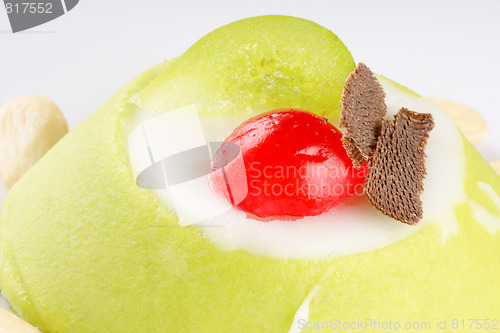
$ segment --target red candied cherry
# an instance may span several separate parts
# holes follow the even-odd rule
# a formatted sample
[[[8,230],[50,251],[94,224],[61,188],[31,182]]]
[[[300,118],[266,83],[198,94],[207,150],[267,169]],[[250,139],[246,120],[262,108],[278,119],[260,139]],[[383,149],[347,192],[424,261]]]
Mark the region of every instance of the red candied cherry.
[[[236,144],[241,149],[236,158],[233,150],[229,149],[223,144],[217,151],[212,162],[212,172],[209,177],[211,188],[217,192],[224,195],[229,202],[239,209],[259,217],[286,216],[300,217],[317,215],[327,211],[356,193],[362,193],[367,170],[364,164],[359,170],[355,169],[342,144],[342,133],[334,126],[315,114],[300,110],[288,109],[272,111],[243,122],[224,142]],[[235,202],[234,193],[238,193],[241,199]]]

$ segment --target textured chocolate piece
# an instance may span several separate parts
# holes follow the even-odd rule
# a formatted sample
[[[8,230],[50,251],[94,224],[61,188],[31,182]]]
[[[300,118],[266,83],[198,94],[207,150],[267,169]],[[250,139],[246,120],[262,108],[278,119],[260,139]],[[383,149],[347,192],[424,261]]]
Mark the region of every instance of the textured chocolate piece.
[[[385,102],[385,93],[382,87],[369,68],[360,62],[355,69],[350,75],[345,83],[340,105],[340,126],[345,128],[343,143],[348,155],[352,160],[355,168],[359,168],[363,163],[370,159],[375,149],[377,140],[387,108]]]
[[[426,156],[425,149],[430,132],[434,127],[434,122],[431,114],[417,113],[402,107],[393,120],[385,120],[382,125],[381,132],[374,152],[370,162],[369,172],[365,182],[365,192],[368,199],[377,209],[389,216],[407,224],[414,225],[420,221],[423,215],[423,209],[420,197],[423,191],[423,181],[426,175],[425,160]]]

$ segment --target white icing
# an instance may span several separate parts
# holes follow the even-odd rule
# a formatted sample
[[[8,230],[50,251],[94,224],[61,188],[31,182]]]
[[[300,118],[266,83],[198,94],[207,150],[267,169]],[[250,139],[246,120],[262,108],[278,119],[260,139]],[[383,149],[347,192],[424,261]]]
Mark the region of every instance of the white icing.
[[[290,329],[287,333],[298,333],[301,331],[300,327],[300,323],[305,323],[309,317],[309,312],[310,302],[317,292],[320,286],[316,284],[312,289],[306,297],[294,316],[293,322]]]
[[[493,234],[497,233],[500,229],[500,217],[493,214],[489,211],[482,205],[480,203],[471,200],[470,206],[473,211],[474,217],[476,221],[484,226],[489,232]],[[488,195],[495,205],[500,212],[500,198],[496,191],[489,184],[482,182],[478,182],[477,184],[484,193]]]
[[[455,204],[466,201],[464,186],[466,167],[466,161],[462,136],[455,123],[433,102],[425,98],[414,96],[409,93],[391,87],[391,83],[382,77],[378,77],[386,93],[386,102],[388,109],[388,116],[394,116],[403,106],[412,111],[432,114],[435,122],[435,127],[430,133],[426,149],[426,166],[427,174],[424,180],[424,192],[421,196],[424,209],[424,215],[423,220],[438,223],[441,231],[443,245],[450,236],[458,234],[458,222],[454,210]]]
[[[458,233],[458,225],[454,213],[454,205],[465,200],[464,186],[465,158],[462,137],[453,121],[436,105],[430,101],[413,95],[396,88],[385,79],[379,78],[385,90],[389,116],[393,115],[403,106],[413,111],[433,114],[436,125],[430,136],[427,147],[427,176],[424,183],[425,191],[422,196],[425,218],[416,226],[408,226],[383,215],[365,201],[356,202],[348,201],[323,214],[294,221],[280,219],[264,222],[248,217],[245,213],[234,208],[218,194],[210,190],[207,176],[153,192],[178,215],[181,225],[196,224],[216,246],[223,250],[243,250],[252,254],[278,258],[315,258],[332,257],[376,250],[400,241],[430,223],[436,223],[442,232],[443,245],[451,235]],[[193,106],[165,113],[152,117],[150,112],[142,110],[136,112],[147,115],[135,119],[142,119],[128,137],[131,165],[135,176],[151,164],[151,154],[155,162],[174,153],[216,141],[223,141],[242,121],[265,110],[261,107],[251,115],[236,116],[206,115],[195,116],[196,111]]]

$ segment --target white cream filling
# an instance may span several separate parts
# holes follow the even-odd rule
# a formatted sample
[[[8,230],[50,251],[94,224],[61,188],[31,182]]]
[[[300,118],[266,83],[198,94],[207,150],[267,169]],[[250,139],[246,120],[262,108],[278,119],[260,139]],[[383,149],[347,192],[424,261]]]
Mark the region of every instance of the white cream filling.
[[[243,250],[252,254],[278,258],[317,258],[332,257],[376,250],[395,243],[407,237],[429,223],[435,223],[441,228],[443,244],[452,235],[458,233],[458,225],[454,212],[454,205],[465,201],[464,184],[466,165],[462,137],[454,122],[436,105],[429,100],[404,92],[385,79],[379,78],[387,94],[388,118],[404,106],[413,111],[433,114],[436,125],[430,136],[427,147],[425,190],[422,196],[424,208],[424,220],[417,226],[408,226],[384,215],[363,200],[350,200],[321,215],[293,221],[280,219],[264,222],[252,218],[232,206],[223,198],[209,189],[208,175],[164,189],[152,190],[163,203],[177,213],[181,225],[194,225],[203,230],[206,236],[222,250]],[[145,110],[137,110],[139,122],[132,124],[133,129],[128,138],[129,155],[134,176],[138,175],[155,161],[162,161],[171,155],[215,141],[223,141],[243,120],[267,110],[264,106],[251,115],[241,116],[198,115],[194,107],[187,107],[178,110],[155,115]]]
[[[301,330],[301,323],[305,323],[309,317],[309,311],[310,303],[313,298],[321,286],[317,285],[312,288],[312,289],[306,297],[294,316],[293,322],[290,329],[288,333],[299,333]]]
[[[494,215],[490,212],[482,205],[475,201],[471,200],[469,204],[473,212],[475,220],[479,223],[483,225],[490,233],[494,234],[500,231],[500,218]],[[500,210],[500,197],[493,188],[489,184],[482,182],[477,182],[479,187],[492,201],[498,210]]]
[[[462,136],[454,121],[450,118],[433,102],[425,98],[415,96],[407,92],[397,89],[387,80],[382,77],[378,78],[386,93],[386,102],[388,109],[388,117],[393,116],[403,107],[416,112],[431,113],[434,119],[435,127],[430,134],[426,149],[427,158],[426,163],[427,176],[424,180],[424,192],[421,196],[424,209],[423,221],[432,221],[440,226],[443,246],[450,236],[458,234],[458,222],[455,215],[454,208],[457,203],[467,201],[464,188],[466,167],[466,160]]]

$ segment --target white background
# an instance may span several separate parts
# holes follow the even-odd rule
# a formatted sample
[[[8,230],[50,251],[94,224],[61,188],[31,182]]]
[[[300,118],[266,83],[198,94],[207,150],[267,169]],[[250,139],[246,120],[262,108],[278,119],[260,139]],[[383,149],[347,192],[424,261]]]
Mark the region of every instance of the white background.
[[[220,26],[245,17],[268,14],[292,15],[312,20],[330,29],[339,36],[350,49],[356,61],[363,61],[376,72],[383,74],[420,93],[456,100],[474,107],[488,119],[493,132],[487,142],[478,145],[479,150],[491,161],[500,159],[500,110],[498,98],[500,94],[500,1],[437,1],[331,1],[253,0],[240,3],[234,0],[221,1],[81,0],[79,4],[65,15],[53,21],[25,32],[12,35],[5,10],[0,7],[0,104],[16,96],[27,93],[36,93],[48,96],[59,105],[72,127],[76,125],[134,76],[167,58],[178,56],[203,35]]]

